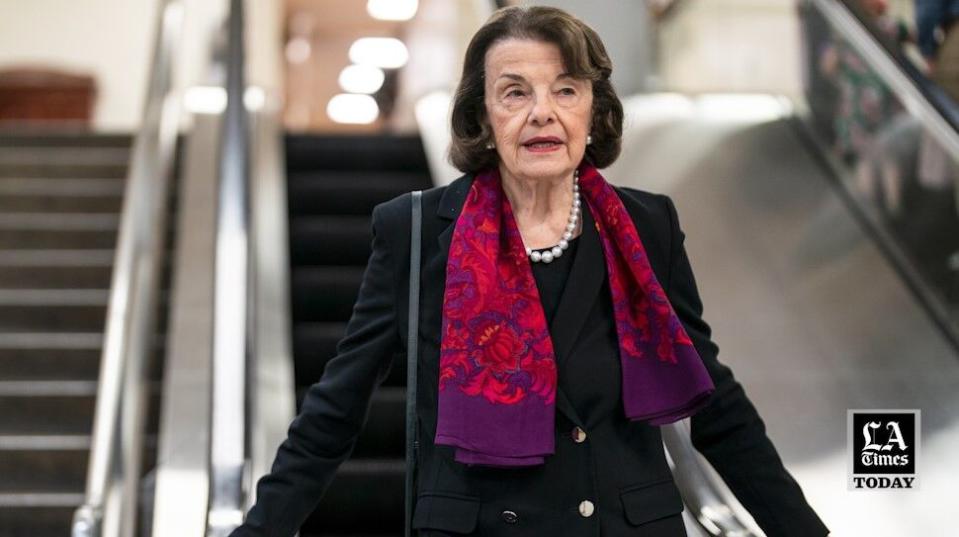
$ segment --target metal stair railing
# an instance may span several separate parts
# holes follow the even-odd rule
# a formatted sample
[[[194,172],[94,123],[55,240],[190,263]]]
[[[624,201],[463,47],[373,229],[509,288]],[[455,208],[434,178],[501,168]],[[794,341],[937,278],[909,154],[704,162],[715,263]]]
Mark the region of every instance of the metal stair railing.
[[[176,66],[184,15],[183,0],[162,0],[159,6],[158,26],[153,51],[153,65],[146,97],[142,124],[135,138],[125,190],[105,328],[84,504],[75,511],[72,527],[73,537],[134,536],[145,420],[144,411],[147,384],[144,380],[145,366],[153,348],[166,223],[169,178],[172,172],[179,111],[172,80]]]

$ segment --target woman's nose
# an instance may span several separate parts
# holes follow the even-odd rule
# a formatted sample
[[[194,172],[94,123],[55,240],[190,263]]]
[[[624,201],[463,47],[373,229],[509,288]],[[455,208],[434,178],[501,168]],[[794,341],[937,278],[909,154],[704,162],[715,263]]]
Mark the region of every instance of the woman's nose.
[[[545,124],[555,119],[555,113],[554,104],[549,95],[535,94],[529,118],[531,123],[540,125]]]

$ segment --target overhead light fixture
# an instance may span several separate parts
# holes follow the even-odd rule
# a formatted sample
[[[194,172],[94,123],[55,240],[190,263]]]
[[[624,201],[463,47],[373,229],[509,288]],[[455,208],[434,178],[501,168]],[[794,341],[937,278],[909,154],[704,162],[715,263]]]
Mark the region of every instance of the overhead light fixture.
[[[385,78],[384,72],[378,67],[367,65],[354,65],[346,66],[341,72],[338,79],[340,86],[344,91],[349,93],[372,94],[379,90],[382,86]]]
[[[339,94],[330,99],[326,109],[327,114],[332,120],[338,123],[353,124],[369,124],[376,120],[379,114],[379,109],[375,100],[370,95],[350,94]]]
[[[356,40],[349,49],[349,58],[353,63],[361,65],[369,65],[384,68],[399,68],[406,64],[409,56],[408,51],[403,42],[396,38],[374,37],[367,37]]]
[[[368,0],[367,7],[367,11],[371,17],[381,20],[386,20],[403,21],[411,19],[416,13],[418,5],[418,0]]]

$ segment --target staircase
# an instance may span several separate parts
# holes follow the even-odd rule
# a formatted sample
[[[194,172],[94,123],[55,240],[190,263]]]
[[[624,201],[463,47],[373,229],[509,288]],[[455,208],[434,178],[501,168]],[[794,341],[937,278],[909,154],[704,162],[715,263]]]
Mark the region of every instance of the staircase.
[[[420,137],[376,136],[288,136],[286,140],[286,151],[290,223],[291,294],[294,354],[298,412],[306,389],[320,379],[327,361],[335,356],[336,343],[343,337],[370,253],[370,214],[375,205],[402,193],[432,186]],[[360,436],[351,458],[342,465],[320,504],[301,529],[301,536],[401,536],[403,525],[405,462],[405,363],[394,366],[387,380],[375,393],[367,426]]]
[[[69,536],[73,510],[83,502],[106,311],[131,142],[130,136],[102,135],[28,135],[0,134],[0,536]],[[162,373],[162,336],[149,365],[151,381],[143,471],[154,468],[159,384]],[[158,326],[162,334],[166,319],[165,293],[169,283],[169,270],[164,270]]]

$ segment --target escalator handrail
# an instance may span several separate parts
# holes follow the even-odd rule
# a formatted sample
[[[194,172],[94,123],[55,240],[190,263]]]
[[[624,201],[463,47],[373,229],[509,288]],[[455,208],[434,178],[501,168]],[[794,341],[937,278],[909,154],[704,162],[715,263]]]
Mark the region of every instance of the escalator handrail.
[[[296,399],[291,320],[288,210],[283,137],[280,119],[280,100],[278,96],[264,92],[261,106],[251,111],[251,152],[252,266],[254,318],[252,360],[248,369],[249,375],[248,456],[249,462],[248,483],[254,483],[269,472],[277,450],[287,436],[287,430],[296,413]],[[255,492],[248,489],[244,499],[246,509],[255,503]]]
[[[804,0],[810,5],[814,6],[836,32],[844,38],[883,81],[908,111],[916,116],[944,150],[948,152],[953,160],[959,162],[959,123],[957,107],[945,94],[935,91],[935,85],[920,74],[917,69],[886,41],[876,37],[863,20],[859,18],[847,4],[848,0]]]
[[[175,153],[179,110],[173,82],[180,45],[184,14],[183,0],[162,0],[159,7],[153,54],[153,66],[148,83],[142,123],[135,137],[126,183],[105,325],[84,503],[75,511],[71,530],[74,537],[100,537],[104,531],[104,520],[117,520],[109,529],[112,535],[133,536],[145,422],[144,409],[146,385],[143,374],[153,349],[166,225],[167,191]]]
[[[953,130],[959,131],[959,104],[955,103],[937,84],[924,75],[916,65],[906,57],[902,48],[896,43],[892,42],[881,33],[875,23],[867,15],[863,7],[855,0],[838,0],[872,37],[888,56],[911,81],[929,102],[932,106],[936,108],[946,121],[951,124]]]
[[[243,483],[246,470],[246,425],[247,357],[251,349],[249,285],[250,277],[249,117],[244,103],[245,87],[244,20],[243,0],[231,0],[227,19],[226,86],[227,103],[222,120],[219,161],[219,180],[216,202],[213,327],[213,358],[210,452],[210,491],[206,534],[210,536],[228,535],[241,522],[244,511]]]

